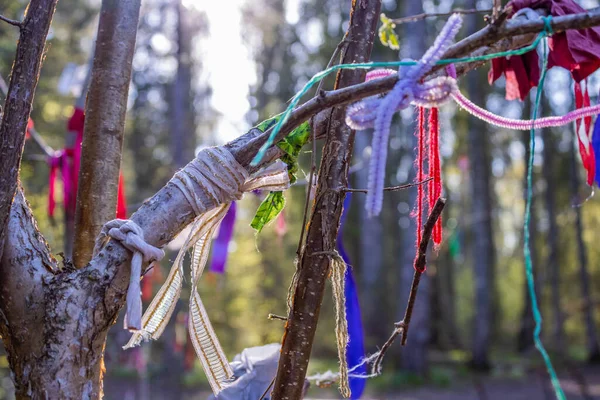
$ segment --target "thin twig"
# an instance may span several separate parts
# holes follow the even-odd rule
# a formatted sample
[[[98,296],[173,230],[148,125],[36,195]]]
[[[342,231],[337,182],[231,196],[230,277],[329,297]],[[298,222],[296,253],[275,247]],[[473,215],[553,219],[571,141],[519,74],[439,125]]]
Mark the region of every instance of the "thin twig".
[[[493,0],[492,17],[493,21],[496,21],[502,8],[502,1],[500,0]]]
[[[259,400],[263,400],[273,385],[275,381],[275,377],[274,377],[269,385],[266,389],[261,396]]]
[[[45,154],[46,157],[45,160],[54,154],[54,149],[48,145],[39,133],[33,128],[29,128],[28,131],[32,139]],[[6,98],[8,91],[8,86],[2,76],[0,76],[0,90]]]
[[[0,20],[1,20],[9,24],[17,27],[21,29],[23,25],[23,24],[21,21],[10,19],[0,14]]]
[[[434,178],[428,178],[420,182],[413,183],[396,186],[388,187],[386,187],[382,190],[387,191],[396,191],[405,189],[418,186],[426,183],[432,180]],[[344,189],[339,189],[346,192],[353,193],[368,193],[368,189],[362,189],[342,188]]]
[[[316,170],[316,157],[317,147],[316,132],[317,128],[314,124],[314,115],[311,119],[312,142],[311,163],[311,167],[309,177],[307,184],[308,189],[307,191],[300,236],[296,253],[299,260],[303,248],[310,200],[310,196],[313,189],[313,180]],[[335,63],[336,58],[347,44],[346,38],[344,38],[337,45],[326,67],[329,68]],[[319,96],[321,92],[324,80],[321,80],[317,88],[316,95]]]
[[[268,319],[271,320],[278,320],[287,321],[288,318],[284,316],[276,315],[278,314],[269,313],[268,315]]]
[[[446,13],[425,13],[417,14],[412,16],[404,17],[392,20],[393,23],[398,24],[410,23],[415,22],[429,18],[443,17],[452,15],[453,14],[461,14],[465,15],[470,14],[480,14],[493,12],[493,10],[491,9],[480,10],[476,9],[457,9]]]
[[[402,321],[395,323],[395,327],[390,337],[383,346],[372,367],[372,373],[379,373],[381,368],[381,364],[386,353],[398,336],[402,335],[401,343],[404,347],[406,343],[410,323],[418,289],[419,282],[422,275],[425,270],[426,262],[426,252],[434,227],[442,212],[446,204],[446,200],[440,197],[435,204],[424,226],[422,238],[418,247],[414,263],[414,273],[407,305],[404,317]]]

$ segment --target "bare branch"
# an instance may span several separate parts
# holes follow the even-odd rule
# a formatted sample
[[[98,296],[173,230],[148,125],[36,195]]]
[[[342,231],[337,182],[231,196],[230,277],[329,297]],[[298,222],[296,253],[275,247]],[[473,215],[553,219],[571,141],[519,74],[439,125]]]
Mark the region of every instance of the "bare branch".
[[[21,29],[23,25],[23,22],[21,21],[10,19],[0,14],[0,20],[5,22],[9,24],[17,27]]]
[[[17,189],[17,181],[23,150],[26,130],[41,66],[43,52],[46,38],[54,12],[57,0],[32,0],[30,4],[21,29],[11,76],[10,83],[0,127],[0,176],[0,244],[4,236],[11,205]],[[3,249],[0,245],[0,258],[2,258]]]
[[[430,18],[444,17],[449,16],[453,14],[461,14],[465,15],[474,14],[482,14],[489,13],[493,11],[492,9],[486,9],[482,10],[476,9],[455,9],[450,12],[444,13],[423,13],[401,18],[393,19],[392,20],[396,25],[415,22]]]
[[[415,304],[420,278],[425,270],[426,262],[426,255],[427,249],[433,229],[445,206],[446,200],[442,198],[438,198],[423,228],[423,235],[418,247],[414,265],[414,273],[407,305],[404,317],[402,321],[395,323],[395,328],[390,337],[383,346],[372,367],[372,373],[380,373],[381,368],[381,364],[386,353],[399,335],[402,335],[401,344],[404,346],[407,340],[409,327],[413,309]]]
[[[419,182],[418,182],[407,184],[397,186],[387,187],[384,188],[384,191],[396,191],[406,189],[413,187],[419,186],[432,180],[434,178],[429,178]],[[368,193],[368,189],[358,189],[346,188],[342,190],[348,193],[348,192],[355,193],[355,192],[362,193]]]

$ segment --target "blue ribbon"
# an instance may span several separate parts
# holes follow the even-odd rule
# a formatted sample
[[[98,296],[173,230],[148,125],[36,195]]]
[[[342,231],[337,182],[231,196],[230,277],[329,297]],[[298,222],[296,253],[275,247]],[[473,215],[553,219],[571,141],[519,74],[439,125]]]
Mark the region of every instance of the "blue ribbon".
[[[345,277],[345,299],[346,317],[348,325],[349,342],[347,348],[347,353],[346,358],[349,369],[361,363],[365,356],[363,328],[357,290],[349,259],[343,244],[343,228],[351,200],[351,195],[347,193],[344,203],[337,240],[337,249],[347,266]],[[351,392],[351,399],[354,400],[360,399],[366,385],[366,379],[350,378],[349,381]],[[363,375],[367,373],[367,365],[364,364],[351,373]]]
[[[600,117],[597,117],[595,122],[594,127],[591,143],[592,148],[594,153],[596,169],[595,172],[595,179],[598,186],[600,187]]]

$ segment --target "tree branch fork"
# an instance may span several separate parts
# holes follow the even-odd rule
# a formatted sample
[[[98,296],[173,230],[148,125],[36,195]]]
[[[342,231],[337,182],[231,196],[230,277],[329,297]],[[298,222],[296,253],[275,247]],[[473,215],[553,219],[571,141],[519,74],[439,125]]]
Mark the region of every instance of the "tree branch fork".
[[[21,188],[17,188],[7,220],[0,262],[0,309],[3,313],[0,323],[0,335],[20,354],[25,354],[32,359],[40,358],[36,364],[41,375],[49,364],[74,362],[70,346],[64,339],[79,338],[82,349],[89,349],[88,353],[77,356],[92,358],[95,366],[77,379],[83,393],[89,379],[96,379],[103,374],[102,356],[106,333],[115,320],[124,303],[128,285],[130,253],[117,242],[112,241],[82,269],[72,271],[59,266],[38,228]],[[171,185],[165,185],[130,218],[141,227],[148,243],[158,247],[166,245],[195,218],[194,211],[181,192]],[[324,135],[323,121],[327,121],[332,107],[341,105],[390,90],[397,81],[394,76],[319,94],[296,109],[278,134],[277,142],[301,123],[313,117],[313,126],[319,138]],[[509,20],[499,27],[487,27],[455,44],[447,51],[445,58],[475,55],[521,47],[532,41],[535,33],[543,30],[544,22],[516,20]],[[271,148],[259,166],[251,167],[250,162],[270,133],[252,130],[224,146],[250,173],[278,158],[282,152],[276,147]],[[580,29],[600,25],[600,10],[588,13],[554,18],[552,24],[555,33],[572,28]],[[46,381],[32,384],[60,387],[60,380],[73,377],[60,376],[60,368],[56,375],[47,377]],[[465,64],[457,73],[464,74],[475,65]],[[6,219],[0,215],[0,224]],[[16,380],[28,378],[16,376]]]

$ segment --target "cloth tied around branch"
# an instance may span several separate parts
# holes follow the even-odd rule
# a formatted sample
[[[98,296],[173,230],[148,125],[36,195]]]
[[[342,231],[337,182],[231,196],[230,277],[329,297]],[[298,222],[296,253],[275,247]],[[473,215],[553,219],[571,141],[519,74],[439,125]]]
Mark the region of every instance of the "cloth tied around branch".
[[[197,289],[198,282],[204,270],[210,251],[210,242],[233,201],[242,197],[244,193],[259,189],[264,190],[282,191],[289,187],[289,179],[286,165],[279,161],[251,176],[225,148],[220,147],[204,148],[194,160],[176,174],[168,183],[181,191],[196,214],[192,227],[172,266],[169,274],[165,282],[142,317],[142,328],[134,333],[124,348],[136,347],[144,340],[159,338],[173,313],[177,301],[181,294],[183,279],[183,261],[186,253],[192,248],[191,267],[191,278],[190,315],[188,326],[190,338],[213,391],[215,395],[232,383],[233,371],[229,364],[211,324]]]
[[[131,220],[127,220],[115,219],[105,224],[95,242],[94,256],[98,254],[109,238],[119,241],[122,245],[133,253],[131,264],[131,269],[130,280],[127,294],[126,313],[124,324],[125,329],[132,331],[139,331],[142,327],[141,321],[142,315],[142,310],[141,289],[140,284],[142,268],[142,262],[149,262],[153,263],[161,260],[165,254],[163,250],[151,245],[144,240],[144,235],[143,231],[136,223]]]
[[[557,66],[562,67],[570,71],[574,80],[578,82],[586,78],[600,67],[600,26],[581,30],[571,29],[558,33],[553,34],[549,39],[548,69]],[[520,56],[512,56],[508,58],[499,58],[492,60],[492,67],[489,72],[488,78],[490,85],[501,76],[506,75],[506,96],[508,100],[519,99],[524,100],[532,87],[537,86],[540,76],[539,59],[537,51],[533,50]],[[523,16],[529,19],[539,18],[539,12],[553,16],[563,16],[587,11],[573,0],[512,0],[505,6],[513,11],[511,17]]]

